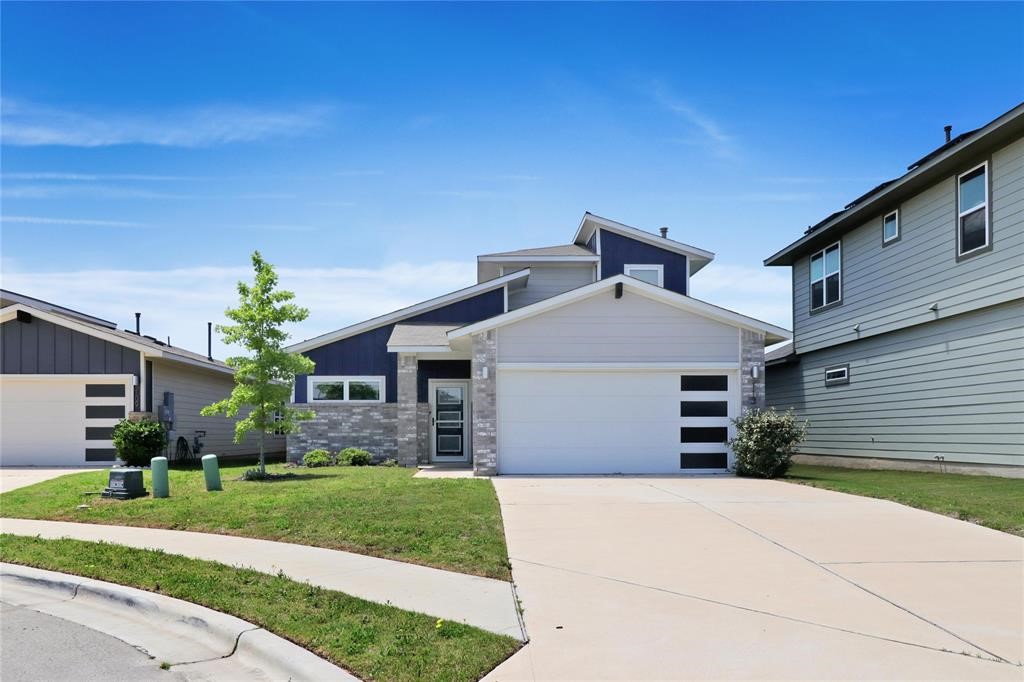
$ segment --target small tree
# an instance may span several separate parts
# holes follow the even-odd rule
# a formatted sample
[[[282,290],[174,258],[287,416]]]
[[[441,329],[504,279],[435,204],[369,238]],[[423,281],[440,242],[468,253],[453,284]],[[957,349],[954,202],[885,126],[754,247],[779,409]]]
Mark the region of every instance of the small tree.
[[[792,456],[800,442],[806,437],[808,422],[798,422],[793,409],[783,413],[777,413],[773,407],[766,410],[752,410],[734,421],[737,432],[736,437],[729,442],[735,456],[736,470],[737,475],[766,478],[775,478],[784,474],[789,468]]]
[[[200,413],[205,416],[222,415],[234,419],[243,407],[249,408],[247,415],[236,422],[234,439],[237,444],[251,431],[259,432],[259,473],[265,475],[264,441],[267,432],[290,433],[297,429],[299,422],[313,417],[313,412],[287,407],[296,374],[311,374],[315,363],[302,355],[288,352],[283,346],[289,335],[280,328],[284,323],[299,322],[308,317],[308,310],[289,302],[295,297],[291,291],[277,290],[278,278],[272,266],[256,250],[251,256],[255,274],[253,285],[238,282],[239,307],[226,310],[225,315],[237,324],[216,326],[226,344],[238,344],[249,351],[250,355],[228,357],[225,363],[234,369],[235,386],[229,397],[203,408]]]

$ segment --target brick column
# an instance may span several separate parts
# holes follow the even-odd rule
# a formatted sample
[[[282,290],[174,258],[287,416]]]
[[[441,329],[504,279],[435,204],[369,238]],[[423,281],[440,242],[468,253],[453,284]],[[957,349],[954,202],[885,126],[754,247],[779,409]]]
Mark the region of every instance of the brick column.
[[[398,353],[397,383],[397,436],[398,454],[397,459],[402,466],[413,467],[417,465],[418,457],[417,392],[417,380],[418,362],[415,354],[403,353]]]
[[[741,333],[741,361],[740,372],[741,394],[741,413],[745,413],[752,408],[763,409],[766,403],[765,391],[764,334],[743,329]],[[754,379],[751,372],[753,367],[757,367],[758,378]]]
[[[496,334],[493,329],[472,336],[472,356],[471,367],[472,389],[472,435],[473,467],[475,475],[497,475],[496,423]]]

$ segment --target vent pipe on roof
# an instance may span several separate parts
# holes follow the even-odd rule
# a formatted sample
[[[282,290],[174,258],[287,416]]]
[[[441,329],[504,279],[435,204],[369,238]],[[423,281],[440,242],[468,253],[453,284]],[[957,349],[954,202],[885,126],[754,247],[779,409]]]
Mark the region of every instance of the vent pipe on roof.
[[[141,328],[140,323],[141,313],[136,311],[135,315],[136,327],[135,332],[137,335],[141,335]]]
[[[951,141],[951,136],[952,126],[947,124],[944,128],[945,138],[945,142],[948,143]]]
[[[662,227],[658,229],[660,229],[660,233],[662,238],[667,238],[668,231],[669,227]]]
[[[213,360],[212,353],[212,322],[208,322],[208,359],[212,361]]]

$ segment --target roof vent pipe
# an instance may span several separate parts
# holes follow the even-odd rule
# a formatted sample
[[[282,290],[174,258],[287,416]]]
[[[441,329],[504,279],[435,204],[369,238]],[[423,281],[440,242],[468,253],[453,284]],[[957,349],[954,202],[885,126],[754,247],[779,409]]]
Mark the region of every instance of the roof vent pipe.
[[[208,359],[212,361],[213,360],[212,353],[212,322],[208,322]]]
[[[951,136],[952,126],[947,124],[944,128],[945,138],[945,142],[948,143],[951,141]]]
[[[136,326],[135,332],[137,335],[141,335],[141,330],[140,323],[141,313],[136,311],[135,316]]]
[[[661,227],[660,229],[660,233],[662,238],[667,238],[668,231],[669,227]]]

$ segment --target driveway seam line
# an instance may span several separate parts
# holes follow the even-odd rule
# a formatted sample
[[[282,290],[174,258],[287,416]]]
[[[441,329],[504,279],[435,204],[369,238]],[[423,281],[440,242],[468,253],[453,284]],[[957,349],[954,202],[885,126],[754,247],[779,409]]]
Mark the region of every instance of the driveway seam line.
[[[770,543],[818,567],[822,570],[920,620],[944,632],[966,644],[993,657],[997,660],[1016,667],[1021,666],[972,642],[941,625],[905,607],[886,597],[867,588],[803,554],[743,524],[700,502],[648,483],[651,487],[695,503],[702,508],[716,515]]]
[[[956,655],[997,663],[1003,663],[1016,667],[1022,666],[1001,658],[990,658],[966,652],[960,652],[892,638],[807,620],[795,617],[722,601],[702,596],[639,583],[623,579],[517,558],[513,560],[536,566],[618,583],[659,592],[724,607],[811,626],[896,644],[919,648],[940,653]]]
[[[845,561],[817,562],[820,566],[833,565],[859,565],[882,564],[949,564],[972,563],[1024,563],[1024,560],[1006,559],[994,559],[990,560],[918,560],[866,561]]]

